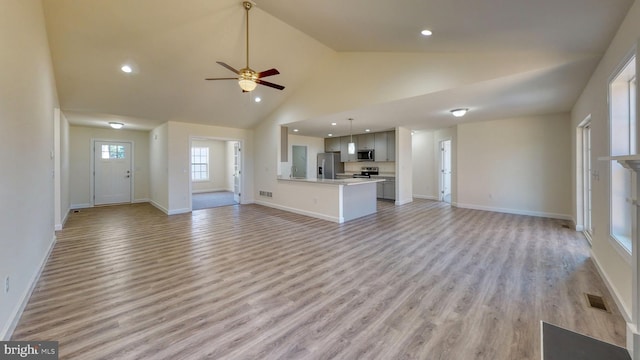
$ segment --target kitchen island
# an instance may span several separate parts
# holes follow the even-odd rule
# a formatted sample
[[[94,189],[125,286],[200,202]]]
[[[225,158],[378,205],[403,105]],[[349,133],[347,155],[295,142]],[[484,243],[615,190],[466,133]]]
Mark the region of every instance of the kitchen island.
[[[278,178],[279,185],[285,190],[287,205],[282,209],[336,222],[341,223],[375,213],[377,209],[376,183],[386,181],[382,179],[352,178],[345,179],[288,178]]]

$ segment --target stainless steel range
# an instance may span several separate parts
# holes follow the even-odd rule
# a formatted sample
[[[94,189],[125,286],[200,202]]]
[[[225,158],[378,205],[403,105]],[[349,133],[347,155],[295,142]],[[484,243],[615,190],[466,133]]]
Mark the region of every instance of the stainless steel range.
[[[356,178],[371,178],[372,175],[379,175],[379,168],[377,167],[362,167],[361,170],[360,174],[354,174],[353,177]]]

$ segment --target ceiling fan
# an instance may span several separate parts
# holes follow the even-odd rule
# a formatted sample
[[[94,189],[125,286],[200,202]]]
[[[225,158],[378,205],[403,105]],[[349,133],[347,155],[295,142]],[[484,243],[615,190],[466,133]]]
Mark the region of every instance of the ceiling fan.
[[[204,80],[238,80],[238,83],[243,92],[249,92],[255,89],[258,84],[281,90],[283,90],[284,86],[262,80],[262,78],[279,74],[278,70],[274,68],[260,72],[255,71],[249,67],[249,11],[254,5],[248,1],[244,1],[243,6],[246,12],[246,67],[239,70],[237,70],[231,66],[218,60],[217,63],[238,75],[238,77],[231,78],[207,78]]]

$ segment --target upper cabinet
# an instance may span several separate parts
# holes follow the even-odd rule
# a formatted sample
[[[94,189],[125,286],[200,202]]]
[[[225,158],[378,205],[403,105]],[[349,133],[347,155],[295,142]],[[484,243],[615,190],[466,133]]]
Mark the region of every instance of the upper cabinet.
[[[386,131],[388,132],[375,133],[375,150],[374,155],[375,161],[383,162],[384,161],[395,161],[395,131]]]
[[[357,135],[357,149],[360,150],[374,150],[375,148],[375,134],[373,133],[367,133],[369,134],[365,134]]]
[[[382,162],[387,161],[395,161],[395,130],[392,131],[354,135],[352,140],[356,145],[356,150],[374,150],[374,161]],[[325,138],[325,152],[340,152],[341,158],[341,162],[353,162],[357,161],[357,154],[348,154],[348,144],[351,140],[351,135],[346,136]]]
[[[341,139],[338,137],[333,137],[329,138],[325,138],[325,152],[340,152],[341,150]]]
[[[353,162],[357,161],[357,153],[352,154],[348,154],[348,145],[351,140],[351,136],[344,136],[340,138],[341,142],[341,151],[340,149],[341,157],[341,162]],[[357,137],[353,137],[353,142],[356,143],[356,149],[358,148],[357,145]]]

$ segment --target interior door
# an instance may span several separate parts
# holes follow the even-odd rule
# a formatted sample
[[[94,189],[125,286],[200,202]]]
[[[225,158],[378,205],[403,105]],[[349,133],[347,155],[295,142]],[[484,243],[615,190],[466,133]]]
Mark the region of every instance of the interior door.
[[[293,145],[292,148],[292,167],[291,172],[293,178],[307,178],[307,147],[303,146]]]
[[[441,154],[441,200],[450,204],[451,202],[451,177],[452,173],[451,168],[451,140],[445,140],[440,142]]]
[[[233,182],[234,196],[234,201],[240,204],[240,198],[241,194],[240,190],[241,178],[241,150],[239,142],[235,142],[234,145],[233,168],[234,172]]]
[[[94,205],[102,205],[122,203],[131,203],[131,182],[132,178],[131,167],[131,143],[121,142],[94,141]]]

